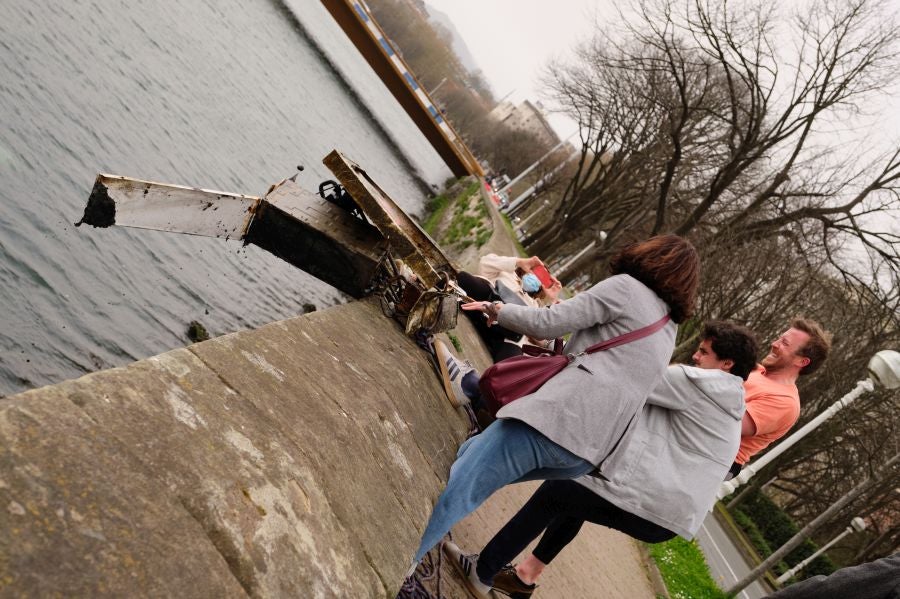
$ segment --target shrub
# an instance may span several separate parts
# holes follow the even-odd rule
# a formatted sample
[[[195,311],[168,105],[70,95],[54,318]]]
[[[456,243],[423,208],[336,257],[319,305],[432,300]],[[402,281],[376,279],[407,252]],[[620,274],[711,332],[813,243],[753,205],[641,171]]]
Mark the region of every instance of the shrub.
[[[733,514],[734,519],[745,531],[756,548],[758,542],[754,540],[753,535],[743,523],[749,521],[767,546],[765,551],[758,547],[761,556],[765,557],[771,554],[773,548],[781,547],[800,530],[792,519],[770,499],[762,493],[756,492],[748,497]],[[819,547],[808,538],[791,552],[773,569],[780,574],[816,552]],[[827,555],[821,555],[803,569],[801,578],[819,574],[829,575],[837,568]]]

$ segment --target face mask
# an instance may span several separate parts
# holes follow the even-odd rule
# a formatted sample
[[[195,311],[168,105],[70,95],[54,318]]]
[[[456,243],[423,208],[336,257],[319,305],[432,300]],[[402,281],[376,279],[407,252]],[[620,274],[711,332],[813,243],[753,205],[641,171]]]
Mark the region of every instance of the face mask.
[[[521,278],[523,290],[527,293],[534,293],[540,290],[542,286],[537,276],[531,273],[527,273]]]

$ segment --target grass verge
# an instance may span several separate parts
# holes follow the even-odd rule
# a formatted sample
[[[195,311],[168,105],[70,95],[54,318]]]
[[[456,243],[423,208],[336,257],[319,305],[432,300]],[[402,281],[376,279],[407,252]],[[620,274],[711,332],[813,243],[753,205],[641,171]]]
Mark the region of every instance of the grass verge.
[[[500,213],[501,218],[509,234],[510,239],[512,240],[516,247],[518,252],[521,257],[528,257],[530,256],[525,249],[518,240],[509,217],[504,213]]]
[[[711,575],[702,553],[695,541],[686,541],[679,537],[663,543],[648,545],[648,549],[660,572],[672,599],[728,599],[729,596],[718,587]]]
[[[422,224],[422,228],[431,236],[433,236],[437,226],[442,218],[444,213],[451,203],[451,198],[443,194],[441,194],[431,199],[426,208],[427,213],[427,217]]]

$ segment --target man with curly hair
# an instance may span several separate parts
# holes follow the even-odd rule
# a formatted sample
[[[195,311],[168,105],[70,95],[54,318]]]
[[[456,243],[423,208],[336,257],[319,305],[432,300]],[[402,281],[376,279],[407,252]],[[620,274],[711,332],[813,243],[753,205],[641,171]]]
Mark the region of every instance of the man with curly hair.
[[[751,331],[734,323],[712,321],[703,328],[702,340],[693,358],[696,366],[670,365],[661,382],[650,395],[633,428],[593,474],[573,480],[546,481],[515,516],[486,545],[479,556],[466,555],[454,544],[446,541],[442,547],[474,597],[488,598],[492,587],[513,597],[529,597],[542,570],[577,535],[585,520],[612,528],[648,543],[662,542],[679,535],[689,539],[696,533],[715,500],[716,492],[739,446],[744,406],[742,382],[755,367],[758,345]],[[543,536],[532,554],[516,567],[504,566],[542,532]]]

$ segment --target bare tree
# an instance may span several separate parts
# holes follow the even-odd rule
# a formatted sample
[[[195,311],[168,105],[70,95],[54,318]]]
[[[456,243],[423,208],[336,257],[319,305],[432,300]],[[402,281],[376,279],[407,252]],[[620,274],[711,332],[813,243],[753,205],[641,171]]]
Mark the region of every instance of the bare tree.
[[[697,319],[681,326],[676,358],[687,359],[696,344],[697,322],[709,317],[732,318],[753,327],[766,342],[782,331],[791,315],[804,314],[818,319],[836,334],[834,356],[824,371],[800,382],[804,421],[813,417],[862,377],[872,350],[900,344],[898,285],[900,244],[888,221],[875,218],[899,211],[900,151],[896,146],[880,151],[847,143],[843,124],[893,83],[898,39],[894,21],[882,1],[864,0],[814,2],[788,22],[772,3],[740,4],[741,12],[733,12],[733,3],[675,0],[637,3],[627,21],[627,41],[606,35],[580,49],[574,62],[552,66],[547,83],[560,107],[581,124],[582,144],[579,166],[554,214],[524,242],[537,255],[568,254],[594,240],[596,249],[561,275],[603,277],[604,257],[623,241],[669,230],[692,238],[703,255],[704,270]],[[858,402],[855,408],[793,449],[754,479],[757,484],[778,475],[771,487],[785,509],[801,523],[815,517],[896,452],[898,393],[879,392]],[[897,478],[886,476],[867,492],[863,514],[887,514]],[[883,518],[879,539],[866,554],[891,545],[894,523]],[[604,163],[597,159],[607,151],[613,158]]]
[[[764,237],[780,236],[823,247],[829,262],[848,278],[859,277],[841,258],[850,238],[866,249],[878,268],[896,272],[900,262],[896,236],[869,216],[896,208],[900,158],[896,148],[859,165],[844,165],[847,148],[825,133],[892,82],[898,33],[883,3],[877,0],[819,1],[794,17],[789,33],[776,26],[784,20],[773,4],[755,3],[733,13],[732,4],[700,0],[640,2],[627,18],[628,42],[614,43],[610,35],[581,49],[574,63],[553,66],[548,76],[548,86],[562,110],[577,119],[582,128],[582,162],[552,220],[524,241],[536,253],[549,254],[564,242],[578,236],[581,223],[595,220],[608,236],[584,262],[595,261],[626,235],[644,235],[668,230],[716,245],[757,242]],[[601,165],[596,158],[608,151],[615,156],[609,165]]]

